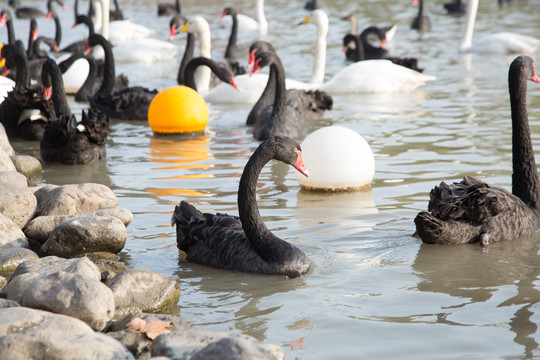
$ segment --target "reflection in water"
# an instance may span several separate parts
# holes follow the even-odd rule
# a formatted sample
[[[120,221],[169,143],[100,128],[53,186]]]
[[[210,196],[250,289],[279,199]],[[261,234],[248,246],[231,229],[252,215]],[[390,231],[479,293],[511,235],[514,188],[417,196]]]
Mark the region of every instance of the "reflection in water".
[[[538,254],[540,242],[540,233],[516,240],[495,243],[484,249],[479,246],[464,245],[450,246],[439,246],[422,244],[412,267],[423,280],[417,284],[418,291],[444,293],[456,298],[469,299],[451,308],[462,308],[488,301],[504,286],[515,286],[516,292],[511,292],[514,296],[497,305],[497,307],[514,307],[520,305],[509,323],[510,329],[516,334],[514,341],[524,347],[525,354],[529,359],[539,346],[531,335],[536,334],[537,326],[531,319],[534,314],[533,309],[540,300],[540,291],[535,286],[535,282],[540,275],[540,268],[538,264]],[[466,323],[452,322],[456,325],[471,325]],[[445,318],[441,322],[449,323]]]
[[[161,172],[157,174],[164,175],[157,178],[159,180],[191,180],[206,179],[212,177],[212,173],[203,171],[213,166],[206,161],[213,159],[209,150],[209,138],[205,135],[186,135],[164,136],[154,135],[150,140],[150,161],[163,164],[163,166],[153,169]],[[145,189],[153,196],[176,196],[180,197],[191,196],[208,196],[208,194],[203,193],[193,188],[174,188],[161,187]],[[184,185],[187,182],[179,182]]]

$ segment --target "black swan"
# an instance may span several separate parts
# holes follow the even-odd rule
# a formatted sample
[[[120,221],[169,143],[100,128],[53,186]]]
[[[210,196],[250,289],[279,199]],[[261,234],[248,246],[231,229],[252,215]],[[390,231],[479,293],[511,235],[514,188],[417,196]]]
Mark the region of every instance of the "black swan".
[[[368,60],[365,55],[365,49],[360,38],[351,34],[344,35],[343,41],[344,51],[347,51],[347,49],[351,49],[350,56],[350,60],[356,62],[364,60]],[[374,58],[370,58],[373,59],[389,60],[397,65],[400,65],[419,72],[423,72],[424,69],[418,67],[418,59],[405,57],[405,58],[390,56],[387,55],[386,57]],[[354,44],[354,48],[349,46],[350,42]],[[373,48],[375,46],[369,45]],[[373,57],[374,52],[372,52]]]
[[[238,48],[237,47],[237,42],[238,24],[237,13],[235,9],[231,7],[226,7],[223,11],[221,18],[222,19],[228,15],[232,17],[232,26],[231,31],[226,49],[224,55],[225,60],[226,60],[234,74],[234,75],[238,75],[245,74],[246,72],[245,68],[239,64],[237,57]]]
[[[419,31],[420,32],[426,32],[430,30],[431,28],[431,22],[428,16],[424,14],[424,1],[422,0],[413,0],[413,5],[416,5],[419,1],[419,9],[417,15],[413,20],[411,24],[411,28]]]
[[[454,14],[456,15],[465,14],[467,10],[467,4],[465,3],[461,0],[454,0],[454,1],[446,3],[443,4],[444,8],[446,9],[448,14]]]
[[[276,81],[272,68],[270,67],[267,83],[259,99],[254,105],[249,113],[246,121],[246,125],[253,125],[260,116],[260,115],[265,108],[272,105],[274,101]],[[255,54],[259,52],[271,51],[275,52],[273,45],[265,41],[259,40],[252,43],[249,49],[249,61],[248,66],[252,67],[255,60]]]
[[[195,45],[195,34],[187,31],[187,39],[182,59],[180,63],[179,70],[177,76],[177,83],[180,85],[185,85],[184,74],[185,68],[187,64],[193,57]],[[188,23],[188,19],[184,16],[180,14],[176,14],[171,20],[169,24],[170,31],[170,35],[169,40],[172,41],[175,35]]]
[[[80,53],[84,53],[86,49],[87,39],[74,42],[64,47],[60,50],[61,52]],[[74,23],[72,27],[74,28],[78,25],[83,24],[87,26],[89,34],[88,37],[90,37],[95,32],[93,23],[90,17],[86,15],[76,15]]]
[[[60,21],[58,14],[53,10],[52,10],[47,14],[46,18],[47,22],[51,17],[55,23],[55,39],[57,46],[60,46],[62,38],[61,22]]]
[[[216,75],[220,80],[229,84],[236,89],[240,91],[240,90],[235,80],[234,75],[230,68],[225,65],[221,62],[216,62],[210,59],[203,57],[198,57],[191,59],[185,68],[184,75],[184,85],[189,87],[197,91],[194,74],[198,66],[207,66],[211,69],[212,73]]]
[[[33,45],[38,36],[38,29],[37,22],[35,19],[31,19],[30,22],[30,28],[28,41],[27,46],[27,50],[26,55],[27,53],[27,59],[32,59],[33,51]]]
[[[177,225],[177,247],[187,254],[187,260],[198,264],[231,270],[272,275],[284,275],[290,278],[298,277],[308,272],[311,266],[309,259],[300,249],[274,235],[265,225],[259,213],[256,198],[257,179],[264,165],[272,159],[278,160],[291,165],[308,177],[301,155],[301,149],[299,144],[287,137],[272,137],[260,144],[247,163],[240,180],[238,194],[239,217],[222,214],[201,213],[196,208],[184,201],[176,206],[170,223]]]
[[[13,18],[10,11],[6,9],[2,9],[0,13],[0,27],[6,25],[7,29],[8,40],[8,44],[15,44],[16,40],[13,24]]]
[[[149,106],[152,100],[158,92],[157,90],[150,90],[146,88],[138,86],[125,88],[120,90],[115,90],[115,84],[116,80],[114,59],[112,50],[112,46],[109,41],[99,34],[94,34],[89,37],[88,42],[89,46],[101,45],[105,54],[105,65],[103,81],[97,92],[89,99],[90,104],[106,113],[111,118],[115,118],[125,120],[146,120]]]
[[[320,8],[320,7],[317,0],[307,0],[304,6],[304,9],[310,11]]]
[[[114,0],[114,4],[115,6],[114,10],[112,9],[109,10],[109,19],[110,21],[119,20],[124,20],[123,12],[120,7],[118,1],[119,0]]]
[[[275,92],[273,105],[265,108],[257,119],[254,125],[253,132],[254,138],[258,140],[264,140],[276,135],[287,136],[296,139],[300,139],[304,138],[306,134],[305,121],[322,117],[324,111],[332,108],[333,102],[332,97],[323,91],[296,91],[288,96],[285,84],[285,73],[279,56],[273,50],[264,52],[256,53],[252,73],[253,74],[265,66],[270,66],[275,78]]]
[[[70,110],[65,93],[61,73],[54,60],[49,59],[43,64],[42,77],[45,97],[51,97],[55,112],[55,118],[46,124],[40,143],[40,151],[42,159],[47,162],[57,161],[66,164],[85,164],[98,159],[105,159],[106,154],[105,143],[110,132],[108,116],[98,109],[91,108],[86,112],[82,111],[82,119],[79,123]]]
[[[43,17],[48,14],[39,9],[32,7],[23,6],[19,6],[18,0],[9,0],[8,4],[15,9],[15,13],[18,19],[34,19],[38,17]],[[63,0],[47,0],[47,10],[49,13],[52,9],[52,1],[57,2],[65,11],[66,7]]]
[[[540,83],[540,79],[536,74],[532,58],[525,56],[518,56],[510,66],[508,76],[512,125],[512,150],[513,160],[512,193],[502,188],[489,185],[478,179],[466,175],[461,182],[448,185],[443,182],[431,191],[428,212],[422,211],[415,217],[416,231],[414,235],[420,238],[424,243],[438,244],[479,243],[485,246],[492,242],[513,239],[535,233],[540,228],[540,185],[530,133],[526,104],[527,79]]]
[[[42,89],[30,87],[29,84],[28,63],[23,49],[15,44],[9,44],[3,46],[0,53],[2,58],[5,58],[5,65],[7,69],[16,69],[16,75],[15,86],[0,105],[0,122],[4,125],[7,134],[9,138],[20,138],[26,140],[38,140],[41,138],[44,126],[54,113],[52,102],[43,98]]]
[[[175,2],[173,3],[159,3],[158,6],[158,16],[165,16],[176,15],[181,13],[181,5],[180,0],[175,0]]]

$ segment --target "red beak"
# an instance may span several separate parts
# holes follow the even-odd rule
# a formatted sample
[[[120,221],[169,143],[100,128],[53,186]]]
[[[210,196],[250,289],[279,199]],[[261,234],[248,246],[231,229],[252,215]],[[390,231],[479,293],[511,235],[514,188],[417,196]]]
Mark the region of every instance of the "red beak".
[[[7,77],[6,76],[10,73],[10,69],[9,69],[5,67],[4,68],[2,71],[1,76]]]
[[[231,80],[230,84],[237,90],[240,92],[242,91],[240,87],[238,85],[235,78],[233,77],[235,76],[231,76],[230,80]]]
[[[533,70],[533,77],[530,79],[535,82],[540,83],[540,77],[537,75],[534,64],[532,64]]]
[[[7,14],[4,14],[0,19],[0,26],[4,26],[6,24],[7,20],[6,17],[7,19]]]
[[[48,12],[46,16],[46,21],[49,21],[52,16],[52,13],[50,12]]]
[[[176,25],[172,24],[170,34],[169,41],[172,41],[177,31],[176,30]]]
[[[49,100],[51,98],[52,94],[52,87],[45,87],[43,93],[43,97],[45,100]]]
[[[86,47],[84,53],[84,55],[88,55],[91,51],[91,48],[87,40],[86,45]]]
[[[388,40],[385,39],[381,41],[381,48],[384,48],[386,45],[386,41]]]
[[[220,19],[220,20],[224,20],[222,19],[225,18],[227,15],[225,11],[224,11],[221,16]]]
[[[308,177],[309,177],[309,173],[305,166],[305,165],[302,158],[302,154],[300,150],[296,149],[295,150],[296,154],[297,152],[298,157],[297,161],[292,166],[305,176]]]

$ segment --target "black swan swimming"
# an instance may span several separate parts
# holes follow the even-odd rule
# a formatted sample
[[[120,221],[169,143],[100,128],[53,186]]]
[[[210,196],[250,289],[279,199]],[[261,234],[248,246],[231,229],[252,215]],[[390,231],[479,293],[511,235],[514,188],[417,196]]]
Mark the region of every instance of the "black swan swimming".
[[[195,80],[195,72],[198,66],[207,66],[211,69],[212,73],[216,75],[220,80],[229,84],[236,89],[240,91],[240,90],[235,80],[234,75],[230,68],[221,62],[216,62],[210,59],[203,57],[198,57],[191,59],[185,68],[184,75],[184,79],[185,85],[197,91]]]
[[[180,0],[175,0],[175,2],[173,3],[159,3],[158,6],[158,16],[165,16],[176,15],[181,13],[181,5]]]
[[[234,74],[234,75],[238,75],[245,74],[246,72],[245,68],[239,64],[237,57],[238,49],[237,42],[238,24],[237,13],[235,9],[231,7],[226,7],[223,11],[221,18],[222,19],[228,15],[232,17],[232,25],[230,34],[226,49],[224,55],[224,59],[226,60]]]
[[[431,191],[428,212],[423,211],[418,214],[414,221],[416,225],[416,236],[426,243],[439,244],[479,243],[485,246],[492,242],[513,239],[535,233],[540,228],[540,185],[530,133],[526,104],[527,79],[540,83],[540,79],[536,74],[532,58],[525,56],[519,56],[511,63],[508,75],[512,124],[512,150],[513,160],[512,193],[502,188],[489,185],[478,179],[466,175],[461,182],[448,185],[443,182]]]
[[[177,83],[180,85],[185,85],[184,74],[185,68],[187,64],[193,57],[195,45],[195,34],[187,31],[187,39],[182,59],[180,63],[179,70],[177,76]],[[176,14],[170,21],[169,25],[170,31],[170,35],[169,40],[172,41],[175,35],[188,23],[188,19],[184,16],[180,14]]]
[[[292,278],[300,276],[308,272],[311,266],[309,259],[300,249],[274,235],[265,225],[259,213],[256,197],[257,181],[260,173],[265,164],[274,159],[291,165],[308,177],[301,155],[300,145],[288,137],[272,137],[260,144],[249,160],[245,167],[240,180],[238,194],[239,217],[222,214],[201,213],[196,208],[184,201],[175,207],[171,223],[177,226],[177,247],[187,254],[187,260],[198,264],[231,270],[272,275],[284,275]]]
[[[89,37],[88,42],[89,46],[102,45],[105,55],[105,67],[103,81],[99,89],[89,100],[90,104],[106,113],[111,118],[115,118],[125,120],[146,120],[148,115],[148,109],[152,100],[158,92],[157,90],[151,90],[139,86],[129,87],[119,90],[115,90],[115,84],[116,80],[114,59],[112,50],[112,46],[109,41],[99,34],[94,34]]]
[[[4,100],[0,105],[0,122],[4,125],[7,134],[9,138],[20,138],[26,140],[38,140],[41,138],[44,126],[54,113],[52,102],[43,98],[43,90],[39,87],[30,87],[29,82],[28,63],[23,49],[15,44],[3,45],[1,52],[1,58],[5,58],[5,65],[7,69],[16,69],[15,88],[9,92]]]
[[[416,5],[419,1],[419,9],[417,15],[413,20],[411,24],[411,28],[419,31],[420,32],[426,32],[430,30],[431,28],[431,22],[428,16],[424,14],[424,1],[422,0],[413,0],[413,4]]]
[[[54,60],[48,59],[43,65],[42,75],[45,97],[51,97],[55,112],[55,117],[46,124],[40,143],[40,151],[42,159],[47,162],[57,161],[66,164],[86,164],[98,159],[105,159],[106,154],[105,143],[110,132],[109,125],[109,120],[106,114],[97,109],[90,108],[87,113],[83,111],[80,123],[71,112],[67,100],[60,71]]]
[[[13,18],[10,11],[6,9],[2,9],[0,13],[0,27],[6,25],[7,28],[8,44],[15,44],[16,40],[13,23]]]
[[[83,53],[87,50],[86,47],[87,43],[87,39],[82,40],[74,42],[64,47],[59,51],[63,52],[78,53]],[[78,25],[83,24],[87,26],[88,30],[88,37],[90,37],[95,32],[93,23],[90,17],[86,15],[77,15],[75,19],[74,23],[72,27],[76,27]]]
[[[258,140],[264,140],[276,135],[288,136],[294,139],[303,139],[306,134],[305,121],[311,120],[322,117],[324,111],[332,109],[333,103],[332,97],[323,91],[296,91],[288,95],[285,83],[285,73],[279,56],[273,51],[255,53],[255,60],[252,71],[252,75],[265,66],[270,66],[275,78],[275,92],[273,105],[267,107],[261,112],[254,125],[253,132],[254,138]]]
[[[272,68],[270,67],[267,83],[260,97],[251,109],[246,121],[246,125],[253,125],[260,116],[260,115],[265,108],[272,105],[274,101],[276,81]],[[255,54],[259,52],[271,51],[275,52],[273,45],[266,41],[258,40],[251,44],[249,51],[249,61],[248,66],[252,67],[255,60]]]
[[[362,42],[358,37],[351,34],[344,35],[343,41],[344,51],[351,50],[349,56],[352,61],[356,62],[364,60],[368,60],[365,55],[365,48]],[[419,72],[423,72],[424,69],[418,67],[418,58],[400,57],[396,57],[387,55],[386,57],[374,58],[370,59],[380,59],[389,60],[395,64],[400,65]],[[355,47],[349,47],[349,43],[353,43]],[[368,45],[374,48],[376,48],[372,45]],[[372,56],[376,53],[372,52]]]
[[[8,4],[13,8],[14,8],[17,18],[22,19],[34,19],[39,17],[43,17],[48,14],[43,11],[33,7],[24,6],[20,6],[18,0],[9,0]],[[66,7],[63,0],[47,0],[47,10],[49,13],[52,9],[52,1],[58,3],[65,11]]]
[[[445,9],[446,9],[448,14],[452,14],[456,15],[465,14],[467,10],[467,4],[465,3],[461,0],[453,0],[452,2],[444,3],[443,5]]]

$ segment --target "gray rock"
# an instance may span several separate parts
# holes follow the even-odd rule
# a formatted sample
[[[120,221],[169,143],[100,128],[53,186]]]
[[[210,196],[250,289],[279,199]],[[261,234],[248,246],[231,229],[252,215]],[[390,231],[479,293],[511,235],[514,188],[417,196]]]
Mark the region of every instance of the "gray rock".
[[[137,307],[144,311],[150,312],[174,305],[178,302],[180,295],[180,286],[176,278],[170,278],[163,274],[147,270],[133,269],[122,272],[107,283],[114,293],[116,308],[129,307]]]
[[[193,355],[190,360],[206,360],[210,359],[231,360],[266,360],[270,358],[253,343],[240,338],[228,337],[230,338],[223,338],[208,345],[194,354]]]
[[[16,171],[16,167],[15,166],[10,158],[10,155],[2,148],[0,148],[0,167],[1,167],[7,170]]]
[[[5,130],[5,127],[0,122],[0,148],[4,150],[8,155],[15,155],[15,152],[10,143]]]
[[[0,182],[14,183],[23,187],[27,187],[27,180],[25,176],[16,171],[2,170],[0,170]]]
[[[39,204],[44,202],[46,198],[50,195],[51,191],[59,187],[58,185],[50,184],[46,184],[44,185],[36,186],[31,188],[31,189],[34,193]]]
[[[2,276],[0,276],[0,290],[2,290],[6,285],[8,281],[6,277]]]
[[[213,345],[205,351],[208,354],[212,353],[219,347],[224,350],[227,348],[234,353],[230,354],[221,353],[217,358],[222,359],[244,359],[244,357],[230,357],[235,354],[256,354],[255,359],[284,359],[284,351],[278,346],[261,342],[250,336],[246,335],[223,332],[197,331],[178,331],[159,335],[154,341],[151,352],[152,356],[167,356],[175,360],[188,359],[195,355],[209,345],[223,339],[231,339],[231,341],[222,341]],[[205,359],[212,359],[210,356]]]
[[[0,310],[0,353],[4,359],[16,360],[35,359],[46,359],[65,360],[69,359],[92,360],[118,360],[133,359],[132,355],[116,340],[102,333],[95,332],[85,323],[80,320],[71,317],[23,307],[12,308]]]
[[[92,183],[59,186],[53,189],[39,189],[40,194],[35,196],[40,200],[38,204],[37,215],[43,216],[48,215],[65,215],[84,214],[94,212],[105,207],[113,207],[118,205],[118,199],[111,189],[104,185]]]
[[[113,260],[105,259],[94,259],[96,260],[92,260],[96,265],[102,274],[105,271],[109,271],[113,272],[117,274],[127,270],[127,266],[122,262]]]
[[[42,172],[42,167],[41,162],[37,159],[31,156],[27,155],[11,155],[10,157],[14,165],[18,172],[26,176],[32,176],[36,173]]]
[[[0,192],[2,195],[0,198],[0,212],[11,219],[21,230],[33,216],[37,207],[37,200],[32,191],[26,187],[22,187],[11,183],[2,182],[0,185]]]
[[[27,273],[36,272],[42,275],[46,275],[62,271],[88,276],[96,280],[99,280],[101,276],[99,269],[97,267],[92,261],[85,257],[72,259],[66,259],[54,256],[48,256],[33,260],[25,261],[18,266],[13,276],[14,277]]]
[[[72,257],[87,253],[96,252],[104,252],[119,253],[123,248],[127,239],[127,232],[123,222],[114,217],[96,216],[94,217],[84,217],[68,220],[55,227],[41,249],[44,254],[66,257]]]
[[[114,297],[112,291],[105,285],[99,281],[83,275],[63,271],[40,277],[29,286],[25,290],[22,297],[22,305],[28,307],[45,310],[74,317],[84,321],[94,329],[98,331],[104,329],[108,321],[110,321],[114,315]]]
[[[38,259],[39,257],[36,253],[28,249],[20,248],[11,248],[0,251],[0,274],[8,274],[13,273],[19,264],[25,261],[29,260]]]
[[[0,297],[3,298],[14,301],[18,303],[22,303],[22,298],[24,291],[43,275],[37,272],[27,272],[29,273],[22,274],[18,276],[13,276],[7,284],[3,288],[0,292]]]
[[[20,307],[20,305],[16,302],[10,300],[4,299],[0,299],[0,309],[16,307]]]
[[[16,223],[15,223],[9,218],[0,213],[0,250],[2,250],[13,247],[28,247],[28,241],[25,235]]]
[[[117,207],[108,207],[89,214],[77,215],[37,216],[29,222],[23,230],[28,238],[44,243],[47,239],[55,227],[65,221],[79,217],[96,216],[112,216],[121,220],[125,227],[129,225],[133,218],[133,214],[128,209]]]

